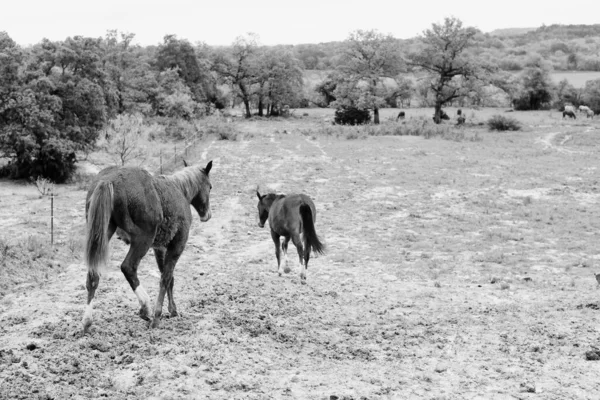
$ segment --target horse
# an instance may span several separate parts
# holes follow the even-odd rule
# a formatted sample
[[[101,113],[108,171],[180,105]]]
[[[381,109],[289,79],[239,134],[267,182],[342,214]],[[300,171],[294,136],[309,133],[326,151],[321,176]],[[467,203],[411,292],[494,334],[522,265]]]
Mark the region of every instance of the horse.
[[[564,106],[564,111],[566,112],[570,112],[568,111],[575,113],[575,107],[572,105],[568,104]]]
[[[271,193],[262,196],[257,189],[256,193],[259,200],[257,207],[259,220],[257,226],[263,228],[268,218],[272,239],[275,245],[275,251],[278,267],[278,275],[282,276],[282,271],[287,273],[291,271],[287,265],[287,254],[288,244],[291,239],[297,250],[299,258],[301,283],[306,285],[306,272],[311,250],[320,254],[324,253],[325,247],[317,235],[314,224],[316,220],[316,210],[314,202],[305,194],[278,195]],[[283,264],[281,258],[281,249],[283,249],[284,257]],[[280,243],[280,236],[284,236],[284,242]]]
[[[592,120],[595,114],[593,110],[589,109],[586,112],[587,119],[588,118],[592,118]]]
[[[567,116],[571,118],[576,119],[576,117],[575,112],[571,111],[563,111],[562,115],[563,117],[563,119]]]
[[[165,292],[168,296],[168,308],[171,318],[178,315],[173,296],[173,270],[184,249],[188,239],[192,216],[190,204],[194,207],[203,223],[211,218],[209,197],[212,186],[209,177],[212,166],[212,160],[203,169],[199,166],[189,166],[184,162],[185,168],[170,175],[154,176],[142,168],[111,166],[100,171],[91,184],[86,196],[86,233],[85,260],[88,268],[86,286],[88,294],[87,305],[82,322],[84,334],[88,332],[92,322],[93,302],[100,278],[99,269],[108,263],[108,245],[114,233],[129,245],[129,250],[121,266],[121,270],[140,303],[139,317],[150,322],[151,329],[159,326]],[[161,276],[159,291],[153,317],[151,313],[150,299],[137,277],[138,265],[151,246],[154,250],[154,254]]]
[[[590,109],[588,106],[580,105],[579,108],[579,112],[582,113],[586,113],[591,110]]]

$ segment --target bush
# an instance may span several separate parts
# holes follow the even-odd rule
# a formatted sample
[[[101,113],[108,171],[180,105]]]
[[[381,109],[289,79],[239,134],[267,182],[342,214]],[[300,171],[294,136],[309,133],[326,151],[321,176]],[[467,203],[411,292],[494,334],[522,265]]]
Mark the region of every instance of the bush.
[[[507,117],[500,115],[494,115],[486,122],[490,130],[503,131],[516,131],[521,130],[521,123],[513,118]]]
[[[354,107],[350,107],[344,106],[337,109],[336,108],[334,120],[336,124],[347,125],[359,125],[369,123],[371,119],[370,111],[365,109],[361,109]]]

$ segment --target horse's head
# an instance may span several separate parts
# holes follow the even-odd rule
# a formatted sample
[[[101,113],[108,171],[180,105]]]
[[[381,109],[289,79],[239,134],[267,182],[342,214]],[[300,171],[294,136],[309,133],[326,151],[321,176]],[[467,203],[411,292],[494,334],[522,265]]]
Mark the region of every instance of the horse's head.
[[[191,203],[194,208],[197,212],[202,222],[206,222],[211,218],[210,199],[210,193],[212,186],[210,182],[209,173],[212,167],[212,161],[209,161],[205,168],[200,170],[200,176],[197,178],[200,179],[200,185],[199,189],[194,197],[192,198]]]
[[[272,193],[265,195],[260,195],[258,188],[256,192],[259,201],[257,206],[258,210],[258,226],[262,228],[264,227],[265,223],[268,218],[269,214],[269,210],[275,199],[276,195]]]

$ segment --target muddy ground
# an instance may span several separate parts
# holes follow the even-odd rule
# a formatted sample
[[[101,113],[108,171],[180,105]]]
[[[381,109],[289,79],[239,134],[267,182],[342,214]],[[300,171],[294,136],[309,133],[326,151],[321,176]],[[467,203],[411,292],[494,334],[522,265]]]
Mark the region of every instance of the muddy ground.
[[[556,119],[549,124],[530,123],[523,132],[493,133],[480,129],[478,141],[456,141],[410,137],[360,137],[355,139],[317,134],[284,121],[245,123],[237,141],[210,138],[187,160],[203,164],[212,159],[212,219],[204,224],[195,216],[189,243],[175,270],[175,297],[182,317],[164,319],[159,329],[152,330],[137,316],[138,302],[118,268],[128,248],[114,239],[110,266],[101,279],[91,334],[81,335],[81,322],[86,296],[80,241],[83,234],[85,185],[62,185],[55,200],[57,245],[44,272],[7,289],[0,299],[0,398],[82,399],[87,398],[206,399],[519,399],[600,398],[600,361],[588,360],[600,346],[600,290],[593,274],[600,271],[600,125],[596,122],[567,123]],[[314,199],[318,210],[316,229],[328,246],[327,254],[310,259],[307,285],[300,285],[298,265],[291,261],[292,272],[279,278],[269,231],[256,225],[256,184],[264,191],[305,192]],[[16,239],[35,247],[39,237],[47,238],[49,201],[29,185],[3,181],[0,185],[0,222],[4,244]],[[140,264],[140,278],[154,302],[160,274],[150,253]]]

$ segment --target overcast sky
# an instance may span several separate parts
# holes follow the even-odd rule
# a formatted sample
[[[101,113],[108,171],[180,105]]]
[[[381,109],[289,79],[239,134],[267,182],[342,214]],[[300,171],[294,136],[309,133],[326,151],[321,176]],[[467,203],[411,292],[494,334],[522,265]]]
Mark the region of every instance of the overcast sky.
[[[46,38],[53,40],[63,40],[70,36],[103,37],[107,30],[114,29],[135,34],[134,42],[144,45],[161,44],[165,34],[174,34],[193,43],[204,42],[210,45],[229,45],[238,36],[251,32],[259,34],[261,45],[314,43],[345,40],[351,31],[358,29],[375,29],[398,38],[416,37],[435,22],[441,22],[445,17],[454,16],[460,19],[468,26],[474,26],[486,32],[501,28],[532,27],[555,24],[589,24],[600,23],[600,0],[573,1],[555,0],[538,1],[518,0],[484,1],[449,0],[413,0],[409,1],[357,0],[334,1],[322,0],[210,0],[161,0],[132,1],[128,0],[3,0],[0,9],[0,31],[6,31],[12,39],[21,45],[35,44]]]

